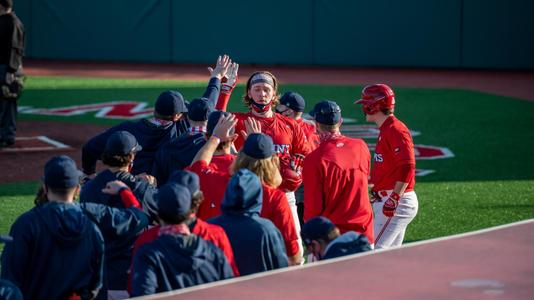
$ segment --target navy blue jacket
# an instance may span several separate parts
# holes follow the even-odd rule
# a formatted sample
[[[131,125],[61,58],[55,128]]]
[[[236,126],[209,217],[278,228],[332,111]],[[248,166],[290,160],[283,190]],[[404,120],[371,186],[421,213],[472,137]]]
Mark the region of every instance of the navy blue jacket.
[[[221,226],[226,232],[232,246],[234,253],[236,262],[241,276],[288,266],[288,261],[284,241],[280,232],[270,220],[259,217],[262,205],[262,193],[260,188],[258,194],[246,197],[234,196],[230,193],[225,193],[225,198],[221,207],[222,215],[208,220],[209,223],[215,224]]]
[[[190,165],[198,151],[203,147],[206,142],[203,133],[196,133],[186,132],[176,139],[170,141],[158,150],[154,161],[154,165],[152,169],[152,174],[157,180],[158,186],[165,184],[172,173],[177,170],[182,170]]]
[[[146,295],[188,287],[233,277],[233,272],[223,252],[211,243],[204,240],[193,234],[187,236],[166,234],[158,237],[155,241],[141,246],[134,257],[132,283],[132,296]]]
[[[329,243],[326,249],[323,259],[327,259],[339,257],[358,253],[371,250],[370,243],[366,236],[352,231],[349,231],[338,237]]]
[[[102,286],[104,259],[104,240],[97,226],[86,217],[78,204],[50,202],[33,208],[20,216],[11,227],[10,234],[13,238],[13,242],[6,245],[1,258],[2,267],[1,277],[10,281],[19,287],[25,299],[64,299],[74,292],[87,297],[90,293],[95,292]]]
[[[189,127],[188,119],[184,118],[175,123],[165,126],[158,126],[145,119],[134,121],[127,121],[110,128],[104,132],[88,140],[82,149],[82,168],[85,174],[95,174],[96,166],[96,162],[100,159],[106,144],[107,139],[116,131],[127,131],[136,137],[137,141],[143,149],[136,155],[131,173],[138,174],[145,172],[152,175],[152,168],[154,157],[156,152],[162,145],[186,132]],[[206,89],[203,96],[209,100],[210,106],[214,108],[217,101],[220,89],[220,80],[216,78],[211,78]]]
[[[150,221],[156,220],[157,212],[157,204],[154,196],[157,191],[156,187],[143,180],[137,178],[130,173],[126,172],[118,172],[114,173],[107,169],[101,172],[93,179],[85,183],[82,187],[80,195],[80,202],[82,203],[89,202],[98,203],[117,208],[124,208],[121,199],[119,195],[111,195],[105,194],[101,191],[109,181],[119,180],[127,184],[150,217]]]
[[[101,204],[88,202],[80,204],[84,212],[99,228],[104,238],[105,244],[105,257],[104,286],[101,292],[105,293],[108,290],[125,290],[127,286],[128,271],[131,263],[131,255],[134,243],[139,233],[148,226],[148,216],[140,210],[133,207],[126,209],[120,209]]]

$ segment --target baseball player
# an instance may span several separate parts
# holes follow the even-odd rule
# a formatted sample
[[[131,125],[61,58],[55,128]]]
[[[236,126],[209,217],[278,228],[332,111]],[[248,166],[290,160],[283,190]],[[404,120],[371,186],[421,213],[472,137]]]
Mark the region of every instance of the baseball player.
[[[176,183],[182,185],[188,189],[192,197],[191,202],[191,206],[188,219],[185,221],[188,226],[191,233],[197,235],[203,239],[209,241],[222,250],[230,265],[235,276],[239,276],[239,273],[231,246],[225,231],[219,226],[207,223],[201,219],[197,218],[195,214],[199,205],[204,199],[203,193],[200,189],[199,177],[194,173],[182,170],[178,170],[173,173],[169,179],[169,182]],[[140,247],[157,239],[161,225],[157,225],[147,230],[140,235],[136,241],[132,253],[132,257],[135,257],[135,254]],[[131,291],[131,278],[130,278],[129,290]]]
[[[275,111],[285,116],[295,120],[301,127],[309,144],[310,151],[314,150],[320,143],[319,137],[316,132],[316,125],[312,122],[301,117],[305,108],[305,100],[300,94],[293,92],[287,92],[280,98],[280,102],[276,107]],[[295,194],[298,216],[301,226],[303,223],[303,214],[304,210],[303,199],[304,188],[302,184],[294,193]]]
[[[174,182],[168,182],[158,190],[158,211],[161,222],[157,239],[140,247],[133,258],[132,279],[132,296],[146,295],[188,287],[233,277],[233,272],[223,252],[212,243],[204,240],[191,232],[186,222],[190,216],[191,194],[187,188]]]
[[[66,299],[70,296],[78,295],[78,299],[93,299],[98,293],[103,283],[104,251],[104,240],[100,231],[97,227],[84,213],[78,204],[74,203],[75,196],[79,190],[79,183],[81,172],[77,170],[75,162],[67,156],[56,156],[47,162],[44,168],[44,192],[48,201],[41,205],[36,206],[18,217],[11,227],[10,234],[14,240],[6,245],[1,258],[1,272],[0,277],[10,281],[19,287],[25,299]]]
[[[304,187],[304,218],[306,222],[317,216],[323,216],[331,220],[339,229],[343,233],[350,231],[354,231],[364,235],[373,243],[373,213],[368,194],[368,179],[370,164],[370,152],[364,140],[346,137],[339,132],[342,121],[340,108],[334,101],[323,101],[316,104],[311,113],[315,120],[321,143],[318,147],[304,159],[303,167]]]
[[[154,118],[144,119],[135,122],[127,121],[115,126],[100,134],[90,139],[82,148],[82,167],[85,174],[89,177],[93,177],[95,174],[97,160],[99,160],[107,140],[115,131],[127,131],[134,135],[143,149],[137,155],[131,170],[131,173],[135,175],[143,173],[151,174],[155,154],[158,149],[170,140],[179,136],[186,132],[190,126],[186,117],[187,109],[183,96],[178,91],[167,91],[160,94],[155,104]],[[226,72],[230,63],[228,56],[218,57],[215,69],[209,69],[211,73],[211,77],[203,97],[209,99],[210,107],[214,107],[218,97],[220,89],[220,81]]]
[[[313,255],[315,260],[324,260],[362,252],[372,250],[372,246],[366,236],[357,233],[353,231],[349,231],[341,235],[338,228],[327,218],[320,216],[319,217],[315,217],[306,222],[302,228],[301,235],[309,253]]]
[[[278,81],[274,75],[267,71],[259,71],[252,74],[247,81],[246,88],[246,92],[243,98],[243,102],[250,111],[246,113],[234,113],[237,120],[237,124],[235,130],[238,135],[234,143],[238,151],[243,146],[247,130],[245,120],[254,119],[260,123],[261,132],[271,137],[274,143],[275,150],[280,159],[280,172],[282,176],[282,183],[278,188],[286,193],[286,194],[300,241],[300,225],[295,195],[294,191],[302,184],[301,169],[301,164],[303,159],[311,150],[305,134],[301,127],[295,120],[273,112],[273,109],[277,104],[279,100],[278,87]],[[227,108],[222,106],[226,101],[219,99],[216,108],[223,111]],[[226,97],[228,92],[221,93],[222,97]],[[231,75],[232,78],[237,78],[237,75]],[[299,245],[303,244],[299,241]]]
[[[246,169],[241,169],[233,175],[227,186],[222,204],[222,215],[209,220],[209,223],[219,225],[225,229],[233,249],[240,274],[245,275],[276,269],[288,266],[288,262],[283,239],[279,231],[270,220],[260,217],[260,211],[262,207],[262,185],[257,175]]]
[[[370,182],[373,186],[371,191],[375,221],[375,248],[382,249],[401,246],[407,226],[417,214],[418,206],[417,196],[414,191],[415,179],[415,164],[414,145],[409,129],[399,120],[394,116],[395,98],[393,90],[385,84],[372,84],[363,88],[361,98],[354,103],[362,105],[362,109],[368,122],[373,122],[381,129],[377,142],[374,156]]]

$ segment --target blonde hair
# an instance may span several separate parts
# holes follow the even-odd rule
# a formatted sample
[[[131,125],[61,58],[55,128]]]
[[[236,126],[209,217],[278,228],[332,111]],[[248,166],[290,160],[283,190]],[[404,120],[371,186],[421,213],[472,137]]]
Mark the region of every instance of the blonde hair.
[[[276,189],[282,182],[282,178],[279,169],[279,160],[278,156],[274,155],[270,157],[263,159],[256,159],[251,157],[247,155],[242,151],[240,151],[237,156],[231,167],[231,172],[232,174],[243,168],[250,170],[258,176],[261,182],[266,184]]]
[[[253,77],[259,74],[265,74],[269,76],[273,79],[273,84],[274,96],[271,102],[272,104],[271,108],[273,108],[279,103],[280,95],[278,92],[278,81],[277,79],[271,72],[267,71],[257,71],[251,75],[247,81],[246,86],[245,93],[243,97],[243,102],[247,108],[250,108],[250,106],[254,100],[250,97],[248,96],[248,92],[252,87],[251,82]]]

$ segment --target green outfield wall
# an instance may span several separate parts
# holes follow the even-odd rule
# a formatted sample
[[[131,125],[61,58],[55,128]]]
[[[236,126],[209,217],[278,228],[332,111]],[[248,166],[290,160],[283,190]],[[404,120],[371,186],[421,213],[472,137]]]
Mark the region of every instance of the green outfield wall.
[[[328,65],[341,66],[386,67],[489,68],[510,69],[534,69],[534,0],[359,0],[229,1],[200,0],[195,1],[147,0],[15,0],[15,10],[27,28],[28,38],[27,57],[41,59],[95,60],[188,63],[211,63],[218,54],[227,53],[240,63],[255,64]]]

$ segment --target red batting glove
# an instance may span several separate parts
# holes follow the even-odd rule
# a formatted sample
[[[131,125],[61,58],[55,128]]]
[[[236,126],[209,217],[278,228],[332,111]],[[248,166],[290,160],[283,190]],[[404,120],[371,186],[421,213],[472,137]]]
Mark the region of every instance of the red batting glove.
[[[400,197],[397,193],[393,192],[389,195],[389,196],[387,200],[385,202],[383,208],[383,214],[387,217],[393,217],[398,206],[398,203],[400,199]]]
[[[284,167],[282,166],[281,174],[282,178],[282,182],[280,186],[279,185],[279,189],[283,191],[290,192],[297,190],[298,188],[302,183],[302,178],[300,174],[289,168]]]
[[[298,173],[301,173],[302,169],[302,164],[305,157],[301,154],[295,154],[292,158],[290,164],[293,170],[294,170]]]

